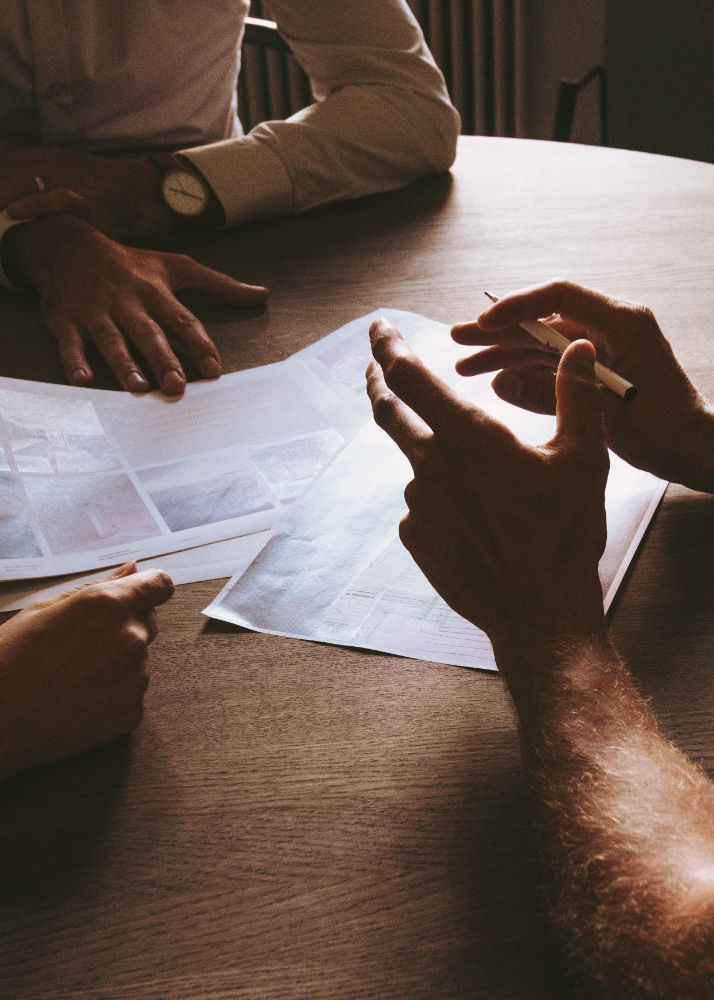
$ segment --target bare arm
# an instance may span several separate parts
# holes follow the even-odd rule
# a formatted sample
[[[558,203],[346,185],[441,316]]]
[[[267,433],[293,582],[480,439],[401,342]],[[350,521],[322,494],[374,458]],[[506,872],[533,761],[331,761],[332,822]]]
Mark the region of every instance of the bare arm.
[[[376,419],[411,460],[415,476],[404,494],[410,510],[400,526],[400,537],[428,578],[452,607],[487,632],[519,716],[526,765],[531,776],[548,881],[551,915],[575,969],[605,998],[705,997],[714,978],[714,791],[709,781],[664,738],[633,680],[608,641],[596,568],[605,542],[604,494],[607,466],[600,398],[593,374],[594,347],[582,340],[564,353],[556,376],[557,430],[552,440],[537,448],[526,446],[476,407],[460,399],[421,364],[390,325],[380,322],[371,331],[375,361],[368,370],[368,388]]]
[[[541,845],[548,878],[546,894],[549,913],[573,969],[605,998],[703,998],[714,981],[714,789],[708,778],[663,737],[649,708],[611,644],[603,635],[577,643],[567,640],[557,652],[545,652],[537,665],[539,680],[526,703],[515,696],[526,759],[531,778]]]

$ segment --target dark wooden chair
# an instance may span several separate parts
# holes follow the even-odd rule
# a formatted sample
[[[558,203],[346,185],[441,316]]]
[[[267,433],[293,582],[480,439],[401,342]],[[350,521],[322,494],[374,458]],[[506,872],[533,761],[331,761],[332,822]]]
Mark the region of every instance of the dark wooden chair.
[[[562,78],[559,84],[553,130],[553,141],[569,141],[571,137],[578,96],[583,89],[593,80],[597,80],[599,91],[599,121],[600,145],[607,146],[607,85],[606,72],[603,66],[597,65],[592,68],[582,79],[577,81]]]
[[[258,17],[247,17],[242,52],[242,64],[238,87],[238,110],[241,121],[246,132],[262,121],[286,118],[312,102],[312,97],[308,78],[292,54],[288,45],[279,33],[275,22]]]
[[[293,56],[289,46],[280,34],[274,21],[251,16],[246,19],[242,55],[242,65],[238,88],[239,116],[246,132],[262,121],[286,118],[311,102],[312,97],[308,78]],[[557,141],[569,141],[571,137],[578,96],[591,81],[596,80],[599,89],[600,145],[607,145],[607,94],[605,69],[601,66],[595,66],[580,80],[562,79],[559,83],[552,138]]]

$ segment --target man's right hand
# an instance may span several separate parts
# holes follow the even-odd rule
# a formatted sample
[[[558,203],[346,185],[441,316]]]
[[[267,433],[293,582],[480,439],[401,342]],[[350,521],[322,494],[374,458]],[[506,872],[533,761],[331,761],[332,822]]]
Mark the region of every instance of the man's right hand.
[[[140,723],[144,695],[148,683],[147,648],[157,634],[155,607],[166,602],[173,594],[173,582],[160,569],[137,572],[135,564],[125,564],[100,583],[87,584],[43,602],[34,603],[0,627],[0,781],[20,771],[73,756],[123,736]]]
[[[508,402],[538,412],[555,413],[554,373],[559,359],[518,326],[522,322],[557,315],[557,320],[547,320],[570,339],[587,338],[594,343],[601,360],[638,387],[638,396],[627,403],[607,388],[600,388],[608,446],[632,465],[698,490],[714,492],[714,409],[702,398],[683,371],[651,312],[647,308],[612,299],[568,282],[555,282],[508,295],[481,314],[476,321],[455,326],[451,335],[458,344],[492,345],[458,362],[457,371],[466,376],[502,369],[492,382],[495,392]]]
[[[165,205],[160,194],[160,179],[158,169],[147,155],[121,155],[107,156],[54,146],[0,148],[0,208],[7,207],[11,218],[19,220],[57,213],[72,214],[83,218],[105,234],[121,242],[147,244],[176,232],[180,221]],[[38,181],[43,183],[38,191]]]
[[[69,383],[79,386],[91,386],[94,375],[87,356],[86,345],[93,342],[124,389],[134,392],[147,392],[150,387],[146,375],[130,350],[130,345],[138,351],[166,395],[182,395],[187,381],[184,371],[169,342],[170,335],[183,344],[201,376],[213,379],[222,373],[218,351],[198,319],[174,296],[178,290],[193,289],[241,308],[264,304],[268,291],[265,287],[248,285],[206,267],[184,255],[124,247],[105,236],[88,223],[71,215],[49,214],[7,231],[3,240],[3,260],[11,264],[11,274],[33,286],[40,294],[44,321],[58,343],[61,359]]]

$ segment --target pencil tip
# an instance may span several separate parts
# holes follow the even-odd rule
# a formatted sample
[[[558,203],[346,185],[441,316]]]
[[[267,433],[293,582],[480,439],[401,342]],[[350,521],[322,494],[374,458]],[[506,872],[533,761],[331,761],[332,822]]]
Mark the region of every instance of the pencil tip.
[[[498,297],[489,292],[485,290],[484,289],[484,293],[490,301],[494,302],[494,303],[498,301]]]

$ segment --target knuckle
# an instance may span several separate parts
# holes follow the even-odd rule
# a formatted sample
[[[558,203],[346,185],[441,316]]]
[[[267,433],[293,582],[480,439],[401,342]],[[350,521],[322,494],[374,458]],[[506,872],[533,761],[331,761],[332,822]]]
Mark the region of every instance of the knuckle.
[[[384,376],[388,385],[398,388],[408,382],[413,378],[413,373],[417,363],[413,359],[401,354],[389,359],[383,367]]]
[[[381,427],[389,426],[395,411],[395,398],[390,394],[382,393],[373,400],[372,406],[375,422]]]
[[[411,464],[416,477],[423,480],[427,480],[434,473],[435,457],[432,451],[429,447],[422,444],[419,444],[414,447],[410,457]],[[411,490],[412,501],[417,498],[418,484],[415,479],[412,484],[412,492]]]
[[[399,523],[398,532],[400,540],[406,549],[411,553],[415,536],[414,523],[413,517],[411,513],[407,513]]]
[[[187,268],[193,266],[196,262],[188,255],[184,253],[168,252],[164,255],[168,262],[182,268]]]
[[[129,621],[124,626],[121,632],[121,645],[124,656],[131,662],[137,661],[140,665],[146,652],[146,648],[148,644],[148,637],[147,630],[135,621]]]
[[[404,489],[404,499],[410,509],[412,507],[416,499],[417,491],[417,485],[415,480],[411,480]]]
[[[46,324],[55,337],[59,340],[63,333],[59,325],[65,317],[68,311],[63,300],[62,292],[54,288],[42,292],[40,299],[41,310]]]
[[[131,340],[135,343],[137,347],[146,347],[154,344],[163,339],[163,334],[158,325],[148,318],[142,318],[133,325],[131,332]]]
[[[202,329],[198,320],[192,313],[184,309],[180,309],[172,317],[172,325],[176,328],[179,333],[183,332],[202,333]]]
[[[123,346],[123,339],[114,326],[109,323],[98,321],[87,324],[87,332],[98,348],[104,352],[115,352]]]
[[[559,277],[550,282],[545,288],[554,295],[558,302],[562,302],[566,301],[578,291],[579,287],[573,282],[566,278]]]
[[[649,329],[656,325],[656,320],[653,312],[650,307],[640,304],[636,304],[631,307],[633,316],[638,326],[644,329]]]
[[[87,587],[78,592],[82,600],[89,602],[91,615],[96,618],[103,617],[111,617],[123,613],[123,603],[120,597],[111,588],[89,584]]]

